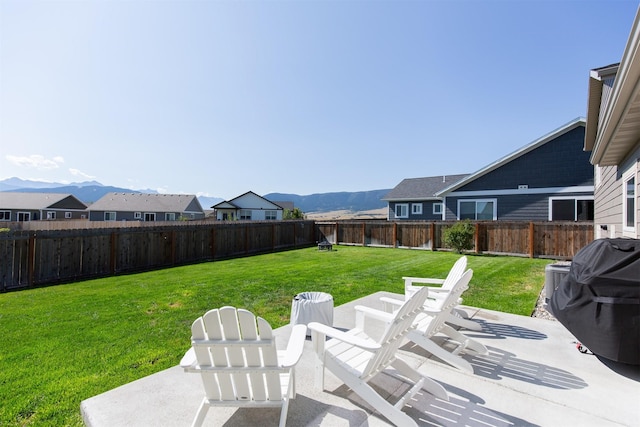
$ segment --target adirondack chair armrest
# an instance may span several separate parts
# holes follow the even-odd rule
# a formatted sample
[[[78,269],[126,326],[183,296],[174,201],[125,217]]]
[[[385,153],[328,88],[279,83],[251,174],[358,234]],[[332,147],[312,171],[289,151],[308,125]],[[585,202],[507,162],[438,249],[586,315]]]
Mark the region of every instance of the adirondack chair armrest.
[[[445,280],[443,279],[428,278],[412,277],[403,277],[404,282],[427,284],[440,285],[444,284]]]
[[[326,325],[316,322],[312,322],[307,325],[309,329],[322,335],[322,339],[324,340],[324,336],[328,336],[363,349],[371,351],[375,351],[381,348],[381,345],[371,340],[366,340],[346,333],[342,331]]]
[[[402,300],[399,300],[394,298],[386,297],[381,297],[379,301],[383,302],[386,312],[390,313],[393,312],[399,308],[406,301]]]
[[[193,367],[198,364],[197,363],[197,362],[194,348],[192,346],[185,354],[182,358],[180,362],[180,366],[185,369]]]
[[[361,313],[368,317],[385,322],[389,322],[393,320],[393,315],[384,311],[365,306],[358,305],[354,307],[357,313],[355,314]]]
[[[280,366],[287,368],[295,366],[301,358],[303,351],[306,338],[306,333],[307,327],[303,324],[298,324],[293,326],[287,347],[286,352]]]

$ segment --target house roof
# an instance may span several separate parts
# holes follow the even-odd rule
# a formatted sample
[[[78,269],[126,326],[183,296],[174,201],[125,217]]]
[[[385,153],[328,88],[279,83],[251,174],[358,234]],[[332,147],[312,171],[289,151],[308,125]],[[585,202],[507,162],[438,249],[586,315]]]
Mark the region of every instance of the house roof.
[[[52,193],[20,192],[0,192],[0,208],[9,209],[41,210],[44,209],[75,209],[84,210],[87,206],[72,194]]]
[[[223,201],[211,207],[214,209],[251,209],[255,208],[258,209],[265,207],[259,204],[265,204],[277,210],[282,210],[283,208],[279,205],[251,191],[249,191],[228,201]],[[254,205],[255,201],[259,202]]]
[[[403,180],[393,189],[386,194],[382,199],[386,201],[409,201],[435,199],[440,199],[436,195],[437,192],[468,176],[468,174],[459,174],[457,175],[445,175],[429,177],[415,178],[408,178]]]
[[[615,80],[610,94],[603,95],[602,74],[602,68],[593,70],[590,74],[587,125],[588,131],[585,136],[585,150],[592,150],[590,163],[605,166],[618,165],[632,150],[637,144],[640,137],[640,47],[640,8],[636,15],[620,64],[615,69]]]
[[[195,195],[175,194],[123,193],[117,192],[113,192],[107,194],[88,207],[90,211],[113,211],[144,212],[194,212],[203,213],[203,209]]]
[[[471,174],[459,181],[437,192],[436,195],[440,197],[457,189],[487,174],[512,161],[534,150],[551,141],[580,126],[586,126],[586,121],[583,117],[579,117],[541,137],[513,152],[501,158],[490,164]]]

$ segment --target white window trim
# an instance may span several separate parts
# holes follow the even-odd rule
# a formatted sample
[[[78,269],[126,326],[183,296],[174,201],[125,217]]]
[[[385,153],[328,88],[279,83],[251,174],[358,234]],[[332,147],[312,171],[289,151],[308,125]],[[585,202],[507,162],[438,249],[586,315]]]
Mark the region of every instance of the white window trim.
[[[176,219],[176,214],[172,212],[171,213],[167,212],[165,212],[165,221],[175,221]]]
[[[394,210],[395,218],[408,218],[409,214],[409,204],[407,203],[396,203]],[[404,208],[400,211],[404,210],[406,213],[403,215],[398,215],[398,207]]]
[[[107,221],[115,221],[117,220],[117,216],[115,211],[110,211],[108,212],[104,212],[104,220]],[[113,219],[108,219],[107,216],[113,216]]]
[[[138,220],[142,219],[142,212],[134,212],[134,219],[138,219]]]
[[[461,212],[460,205],[461,203],[470,202],[476,202],[476,206],[478,202],[492,202],[493,204],[492,220],[497,220],[497,198],[485,198],[483,199],[457,199],[457,219],[460,220],[460,210]],[[477,208],[475,212],[476,217],[475,220],[477,220]]]
[[[46,219],[49,220],[53,220],[57,219],[57,215],[55,211],[47,211],[46,214]]]
[[[153,222],[157,221],[156,220],[156,213],[154,212],[145,212],[144,215],[144,221]],[[148,218],[150,219],[147,219]]]
[[[422,215],[423,208],[423,204],[421,203],[412,203],[411,206],[411,214],[414,215]]]
[[[72,212],[65,212],[65,219],[71,219],[73,217]]]
[[[11,219],[11,211],[9,210],[4,210],[0,211],[3,215],[2,219],[0,219],[2,221],[10,221]]]
[[[432,204],[432,213],[435,215],[442,215],[444,206],[442,202],[437,202]]]
[[[636,217],[638,213],[638,206],[634,206],[634,215],[633,226],[627,226],[627,214],[626,216],[627,208],[627,183],[630,179],[634,179],[634,186],[633,188],[634,192],[633,196],[634,204],[637,204],[638,196],[638,181],[636,171],[636,165],[634,164],[624,172],[623,172],[621,181],[622,189],[622,228],[623,236],[628,237],[636,237],[636,225],[638,218]]]
[[[32,213],[23,211],[17,213],[17,217],[18,221],[26,221],[31,221],[31,214]],[[20,219],[21,214],[23,217],[23,219],[21,220]]]
[[[549,197],[548,204],[548,220],[552,222],[553,214],[553,209],[552,205],[554,200],[574,200],[574,221],[577,221],[577,204],[578,200],[594,200],[594,196],[590,195],[586,195],[582,196],[555,196]]]
[[[268,220],[277,220],[277,210],[265,210],[265,219]]]

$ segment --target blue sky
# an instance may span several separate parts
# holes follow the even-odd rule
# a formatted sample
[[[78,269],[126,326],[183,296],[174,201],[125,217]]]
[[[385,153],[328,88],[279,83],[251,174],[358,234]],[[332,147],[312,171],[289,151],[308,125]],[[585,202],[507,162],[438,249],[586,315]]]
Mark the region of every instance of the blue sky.
[[[303,194],[392,188],[405,178],[473,172],[586,113],[589,70],[620,61],[638,5],[637,1],[220,1],[58,1],[0,0],[0,179],[14,177],[67,183],[90,180],[120,187],[231,198],[250,190],[260,194],[276,192]]]

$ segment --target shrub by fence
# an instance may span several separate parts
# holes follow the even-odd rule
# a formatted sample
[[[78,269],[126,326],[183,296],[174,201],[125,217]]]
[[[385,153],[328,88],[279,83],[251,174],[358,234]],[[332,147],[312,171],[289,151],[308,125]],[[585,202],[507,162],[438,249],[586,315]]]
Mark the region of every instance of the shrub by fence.
[[[589,223],[559,222],[517,222],[491,221],[491,222],[475,222],[474,252],[560,259],[571,259],[577,251],[593,240],[593,225]],[[376,221],[336,221],[334,222],[317,222],[318,235],[335,244],[413,248],[436,250],[444,248],[443,241],[443,231],[454,222],[398,222]]]
[[[0,291],[78,280],[240,256],[307,246],[315,244],[316,240],[313,221],[270,221],[266,222],[210,222],[198,224],[182,223],[160,226],[102,228],[59,230],[22,230],[0,233]]]

